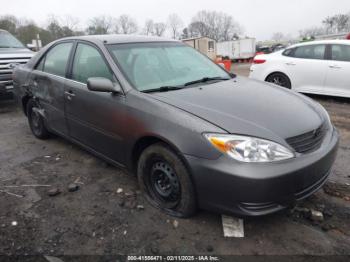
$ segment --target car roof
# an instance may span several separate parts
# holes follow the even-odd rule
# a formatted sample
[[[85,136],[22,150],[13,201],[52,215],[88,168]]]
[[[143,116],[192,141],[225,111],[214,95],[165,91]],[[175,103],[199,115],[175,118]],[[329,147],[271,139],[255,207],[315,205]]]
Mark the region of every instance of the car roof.
[[[76,36],[64,38],[65,39],[84,40],[92,42],[97,42],[107,44],[131,43],[157,42],[180,42],[180,41],[172,39],[161,37],[151,36],[139,35],[111,34],[108,34],[104,35],[94,35]],[[64,39],[59,39],[62,40]]]
[[[341,44],[350,45],[350,40],[316,40],[318,41],[314,41],[299,43],[291,46],[288,48],[294,48],[294,47],[310,45],[321,44]]]

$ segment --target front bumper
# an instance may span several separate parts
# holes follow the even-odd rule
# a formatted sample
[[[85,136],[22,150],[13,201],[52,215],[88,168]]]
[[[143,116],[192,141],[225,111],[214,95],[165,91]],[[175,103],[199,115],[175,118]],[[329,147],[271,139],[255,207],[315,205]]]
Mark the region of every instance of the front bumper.
[[[191,170],[196,190],[200,208],[221,213],[230,213],[241,216],[256,216],[269,214],[283,209],[297,201],[309,196],[318,190],[325,182],[331,172],[331,168],[335,160],[339,141],[339,135],[336,129],[332,129],[327,136],[321,146],[318,150],[308,154],[300,155],[293,159],[279,162],[269,163],[243,163],[235,161],[227,156],[223,156],[216,160],[211,160],[193,157],[194,156],[185,156]]]

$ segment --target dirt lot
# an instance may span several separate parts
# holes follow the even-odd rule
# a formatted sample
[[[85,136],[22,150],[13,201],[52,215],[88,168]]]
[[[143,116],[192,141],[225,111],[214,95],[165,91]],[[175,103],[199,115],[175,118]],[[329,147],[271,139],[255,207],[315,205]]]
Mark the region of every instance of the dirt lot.
[[[0,101],[0,250],[0,254],[45,254],[49,255],[126,254],[214,254],[218,255],[231,254],[314,254],[350,254],[350,116],[350,100],[313,97],[324,105],[331,115],[333,121],[341,133],[341,143],[333,174],[323,189],[296,208],[266,217],[244,220],[245,237],[241,239],[235,238],[224,238],[220,215],[202,211],[194,218],[183,220],[179,219],[175,220],[148,205],[139,193],[136,179],[117,168],[111,166],[57,136],[44,142],[33,138],[22,112],[10,101]],[[311,220],[306,209],[315,209],[323,212],[325,221],[317,222]],[[247,74],[248,65],[241,65],[233,69],[239,74]],[[49,196],[47,192],[56,186],[61,192],[58,196]],[[80,187],[76,192],[68,192],[68,185],[74,182]]]

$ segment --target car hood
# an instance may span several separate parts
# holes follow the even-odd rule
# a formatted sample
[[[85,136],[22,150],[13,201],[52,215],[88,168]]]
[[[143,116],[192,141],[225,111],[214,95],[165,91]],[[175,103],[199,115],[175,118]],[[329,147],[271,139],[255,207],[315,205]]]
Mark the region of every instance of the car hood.
[[[23,57],[23,54],[25,58],[29,58],[36,54],[28,49],[24,48],[0,48],[0,58],[10,58]]]
[[[188,112],[213,124],[228,132],[228,133],[249,135],[282,142],[287,138],[302,134],[317,128],[322,124],[323,120],[322,114],[318,111],[315,103],[301,95],[280,87],[242,77],[238,77],[233,80],[219,82],[212,84],[172,91],[152,94],[154,98]]]

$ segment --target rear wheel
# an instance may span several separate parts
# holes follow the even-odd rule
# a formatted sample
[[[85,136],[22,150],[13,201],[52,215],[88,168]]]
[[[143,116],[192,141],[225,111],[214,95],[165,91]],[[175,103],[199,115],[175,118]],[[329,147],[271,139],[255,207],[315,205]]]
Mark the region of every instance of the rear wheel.
[[[48,138],[50,134],[49,132],[45,126],[44,120],[40,113],[38,112],[39,108],[34,100],[33,101],[32,99],[28,101],[27,106],[27,114],[28,120],[31,130],[34,135],[35,136],[40,139],[46,139]]]
[[[188,170],[178,155],[166,145],[162,143],[157,143],[145,149],[141,155],[138,164],[137,173],[140,187],[149,202],[154,206],[160,209],[170,215],[178,217],[188,217],[192,215],[196,212],[196,202],[194,188]]]
[[[291,89],[291,83],[289,77],[282,73],[274,73],[270,75],[266,78],[266,81],[272,83],[286,88]]]

